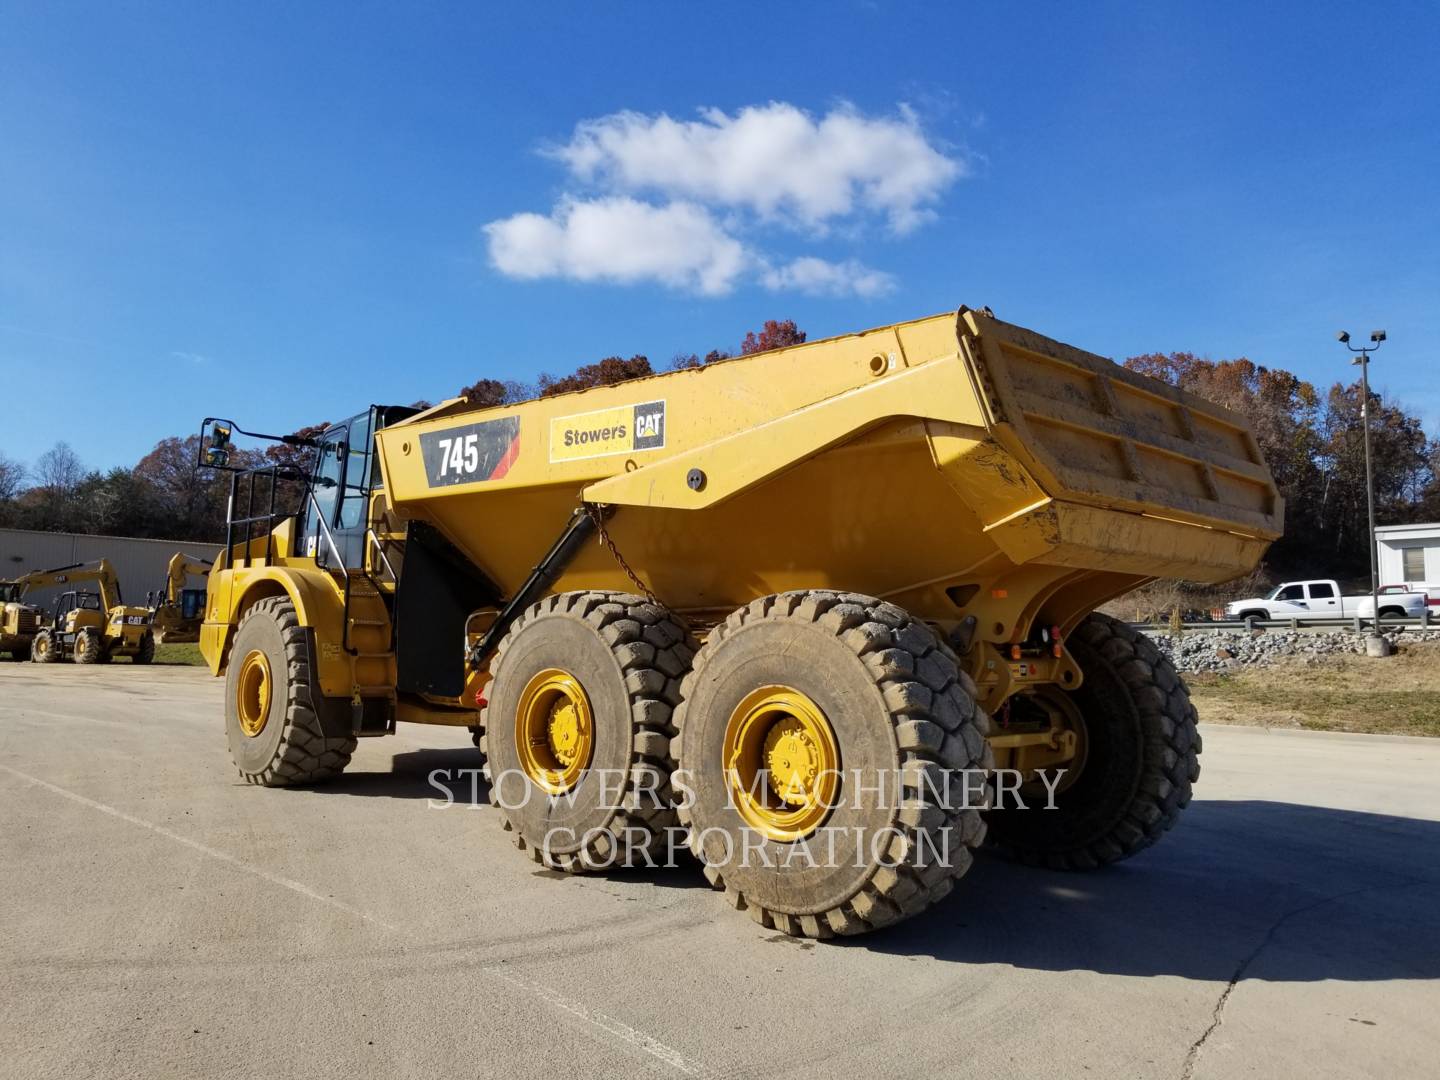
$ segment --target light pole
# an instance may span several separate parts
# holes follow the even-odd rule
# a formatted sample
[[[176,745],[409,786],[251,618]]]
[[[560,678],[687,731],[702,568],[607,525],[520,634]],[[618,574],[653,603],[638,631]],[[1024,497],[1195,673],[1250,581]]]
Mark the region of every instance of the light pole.
[[[1369,415],[1368,368],[1369,354],[1374,351],[1386,340],[1386,331],[1374,330],[1370,336],[1370,345],[1366,347],[1357,347],[1350,344],[1350,334],[1342,329],[1336,337],[1353,353],[1358,354],[1351,363],[1361,367],[1362,400],[1361,404],[1369,534],[1367,544],[1369,555],[1372,604],[1372,615],[1374,631],[1378,636],[1380,629],[1378,598],[1378,579],[1373,482]]]

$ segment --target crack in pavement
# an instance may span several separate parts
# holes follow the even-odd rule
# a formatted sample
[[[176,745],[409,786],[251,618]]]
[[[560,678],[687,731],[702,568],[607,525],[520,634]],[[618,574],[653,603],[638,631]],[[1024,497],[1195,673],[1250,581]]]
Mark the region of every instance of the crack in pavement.
[[[1213,1008],[1211,1022],[1197,1039],[1191,1044],[1183,1064],[1179,1080],[1192,1080],[1201,1050],[1212,1035],[1223,1023],[1223,1014],[1229,998],[1255,961],[1273,941],[1278,930],[1291,919],[1332,903],[1364,893],[1438,884],[1427,879],[1411,879],[1386,885],[1371,885],[1328,896],[1285,912],[1275,920],[1257,945],[1237,966]]]

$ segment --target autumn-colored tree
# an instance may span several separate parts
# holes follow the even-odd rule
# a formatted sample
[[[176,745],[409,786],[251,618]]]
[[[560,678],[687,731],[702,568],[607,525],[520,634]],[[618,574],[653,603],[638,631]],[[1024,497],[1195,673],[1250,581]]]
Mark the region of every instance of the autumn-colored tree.
[[[521,402],[535,396],[529,387],[514,380],[498,380],[491,378],[483,378],[468,386],[461,388],[457,396],[465,399],[468,403],[482,407],[493,407]]]
[[[263,454],[266,464],[281,466],[305,475],[309,474],[314,464],[316,448],[310,446],[281,443],[272,443],[265,447]],[[330,425],[329,420],[318,423],[304,426],[292,433],[292,437],[299,439],[318,439]]]
[[[225,494],[229,487],[210,473],[196,470],[200,436],[192,435],[184,438],[172,437],[163,439],[137,463],[133,473],[153,488],[161,516],[168,527],[161,535],[208,540],[219,534],[224,520]],[[240,464],[232,451],[231,464]]]
[[[543,374],[539,377],[538,385],[539,396],[544,397],[606,385],[612,385],[632,379],[654,374],[648,358],[638,354],[626,360],[616,356],[608,357],[594,364],[582,366],[568,376],[559,377]]]
[[[1365,476],[1361,385],[1357,382],[1349,385],[1334,384],[1327,395],[1325,412],[1321,422],[1319,463],[1324,476],[1319,535],[1332,553],[1358,570],[1368,562],[1368,517]],[[1413,496],[1425,487],[1420,475],[1429,469],[1430,446],[1418,420],[1371,389],[1368,409],[1377,524],[1394,524],[1417,520],[1418,500]]]
[[[745,355],[777,349],[804,343],[806,339],[806,333],[798,328],[794,320],[766,320],[758,334],[754,331],[748,332],[741,344],[741,354]]]
[[[1248,359],[1210,361],[1186,352],[1131,357],[1124,366],[1157,378],[1240,413],[1250,422],[1260,449],[1286,502],[1285,535],[1271,547],[1266,560],[1282,576],[1320,575],[1345,577],[1365,572],[1368,534],[1359,385],[1333,385],[1323,399],[1313,385],[1284,370],[1256,365]],[[1435,482],[1431,456],[1434,452],[1417,419],[1372,391],[1370,417],[1378,523],[1387,524],[1419,519],[1425,494]]]

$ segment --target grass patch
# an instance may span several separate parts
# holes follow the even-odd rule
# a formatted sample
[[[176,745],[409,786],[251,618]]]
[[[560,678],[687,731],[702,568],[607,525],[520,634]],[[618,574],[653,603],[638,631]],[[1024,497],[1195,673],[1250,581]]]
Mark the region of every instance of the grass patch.
[[[164,665],[204,666],[205,662],[198,645],[193,643],[157,644],[153,663]]]
[[[1399,654],[1381,659],[1352,655],[1293,658],[1269,668],[1246,670],[1233,674],[1205,674],[1186,677],[1201,721],[1316,730],[1440,737],[1440,642],[1421,642],[1403,646]]]

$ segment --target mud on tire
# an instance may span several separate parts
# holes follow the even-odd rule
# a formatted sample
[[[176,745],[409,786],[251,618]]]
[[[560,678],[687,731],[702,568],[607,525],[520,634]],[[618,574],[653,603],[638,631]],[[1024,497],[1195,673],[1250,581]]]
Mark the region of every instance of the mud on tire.
[[[911,917],[945,896],[969,867],[986,830],[980,813],[989,795],[982,775],[994,766],[985,738],[989,720],[976,703],[974,682],[958,670],[956,656],[926,624],[893,604],[850,592],[808,591],[765,596],[738,610],[712,631],[683,687],[675,749],[691,799],[681,801],[678,812],[711,885],[762,925],[790,935],[820,938],[861,933]],[[736,857],[748,827],[728,796],[723,749],[727,726],[748,695],[764,685],[794,688],[818,706],[835,735],[841,777],[830,815],[819,828],[828,829],[818,866],[781,866],[795,845],[764,837],[763,843],[774,867],[753,866]],[[873,840],[852,845],[845,830],[861,828],[865,838],[886,837],[877,862]],[[899,779],[899,791],[873,795],[881,773]],[[831,860],[827,842],[838,834],[837,856]],[[857,768],[863,780],[859,788],[850,787]]]
[[[490,796],[516,846],[549,868],[572,873],[665,862],[669,830],[677,827],[668,783],[675,764],[669,752],[681,683],[699,646],[678,617],[662,606],[632,594],[588,590],[553,595],[528,608],[509,628],[492,663],[493,677],[481,715],[479,742],[491,786]],[[526,778],[516,743],[516,717],[522,692],[533,677],[548,668],[570,672],[584,689],[593,713],[594,735],[590,764],[571,790],[552,799]]]
[[[317,784],[341,774],[356,747],[355,738],[326,738],[315,709],[324,705],[311,667],[309,633],[299,623],[292,602],[286,597],[269,597],[258,602],[245,613],[230,651],[226,680],[226,729],[232,759],[246,782],[267,786]],[[256,649],[264,654],[272,680],[269,716],[259,734],[247,735],[240,726],[237,702],[238,680],[242,659]]]
[[[1173,666],[1145,635],[1104,614],[1092,613],[1069,639],[1069,647],[1085,678],[1074,694],[1085,725],[1088,748],[1085,766],[1069,788],[1059,791],[1054,811],[1030,812],[996,809],[989,816],[991,842],[997,852],[1018,861],[1058,869],[1088,869],[1122,860],[1148,847],[1173,826],[1190,799],[1200,772],[1198,758],[1202,745],[1187,688]]]

